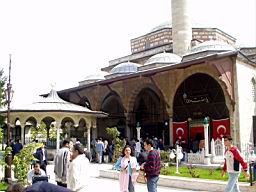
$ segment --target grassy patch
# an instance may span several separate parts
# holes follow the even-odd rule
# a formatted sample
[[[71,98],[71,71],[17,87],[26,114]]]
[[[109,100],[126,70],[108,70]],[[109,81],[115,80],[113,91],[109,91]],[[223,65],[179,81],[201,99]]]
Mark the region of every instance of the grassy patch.
[[[228,173],[227,175],[226,173],[224,177],[221,177],[221,169],[211,169],[197,168],[189,166],[183,167],[179,167],[179,170],[180,174],[176,174],[176,166],[168,166],[170,167],[163,168],[161,169],[161,173],[162,175],[175,176],[185,177],[192,178],[208,179],[213,180],[218,180],[227,181],[228,177]],[[239,179],[240,182],[248,182],[248,181],[244,176],[242,173]]]
[[[0,191],[6,191],[8,186],[8,184],[4,182],[0,182]]]

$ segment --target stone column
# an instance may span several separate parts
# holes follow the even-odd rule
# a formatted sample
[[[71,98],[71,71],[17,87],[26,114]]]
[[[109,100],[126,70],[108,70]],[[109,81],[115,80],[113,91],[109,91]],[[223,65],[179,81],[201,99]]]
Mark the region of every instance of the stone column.
[[[204,131],[205,145],[205,151],[204,149],[205,153],[205,164],[208,164],[206,165],[210,164],[209,151],[209,140],[208,133],[209,123],[204,123]]]
[[[136,129],[137,131],[137,140],[141,141],[140,140],[140,132],[141,128],[139,124],[139,123],[138,121]]]
[[[25,139],[24,135],[25,131],[25,123],[21,122],[23,123],[20,123],[21,129],[21,144],[24,145],[25,143]]]
[[[208,140],[209,142],[208,131],[209,124],[205,124],[204,127],[204,131],[205,145],[205,154],[206,156],[209,155],[209,144]]]
[[[169,135],[170,145],[172,146],[174,142],[173,137],[173,118],[171,117],[169,117]]]
[[[60,128],[61,124],[58,122],[57,121],[55,125],[57,129],[56,143],[56,151],[58,151],[60,147],[59,143],[60,145]]]
[[[127,125],[129,124],[129,120],[127,118],[127,114],[126,117],[126,122],[125,120],[126,124],[125,127],[126,131],[125,129],[125,135],[128,139],[129,141],[131,138],[131,128]]]
[[[90,149],[90,142],[91,138],[90,134],[91,128],[92,127],[88,126],[87,131],[87,149],[90,153],[91,150]]]

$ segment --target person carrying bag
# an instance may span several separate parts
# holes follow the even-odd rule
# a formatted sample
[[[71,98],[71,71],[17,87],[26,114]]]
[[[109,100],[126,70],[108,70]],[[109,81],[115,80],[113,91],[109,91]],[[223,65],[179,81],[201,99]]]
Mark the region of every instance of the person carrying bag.
[[[146,182],[145,171],[141,169],[140,169],[137,177],[136,182],[139,183],[145,184],[147,181]]]

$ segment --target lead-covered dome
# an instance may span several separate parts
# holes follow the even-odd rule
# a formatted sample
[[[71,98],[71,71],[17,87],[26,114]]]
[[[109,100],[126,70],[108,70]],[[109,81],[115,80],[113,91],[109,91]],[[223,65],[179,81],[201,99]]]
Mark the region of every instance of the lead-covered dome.
[[[163,52],[165,53],[160,53],[153,56],[148,59],[144,65],[157,64],[157,63],[160,64],[173,64],[181,62],[181,57],[175,54],[171,53],[167,53]]]
[[[161,23],[150,30],[150,33],[153,32],[164,29],[169,28],[171,29],[172,27],[172,21],[170,20],[168,21],[166,21]],[[192,20],[191,23],[192,21],[192,27],[195,28],[211,28],[211,27],[205,24],[199,23]]]
[[[236,50],[233,46],[221,41],[209,40],[211,41],[206,41],[196,46],[191,49],[191,53],[201,52],[206,51],[234,51]]]
[[[84,80],[79,82],[79,85],[83,85],[93,83],[98,81],[105,80],[105,76],[108,75],[108,72],[102,71],[98,71],[93,74],[87,75],[84,79]]]
[[[106,75],[105,78],[108,79],[116,77],[130,74],[135,73],[137,73],[139,65],[140,67],[141,65],[136,63],[130,62],[129,61],[127,62],[121,63],[117,65],[110,70],[109,75]]]
[[[110,74],[126,74],[135,73],[137,72],[137,68],[141,65],[136,63],[130,62],[127,62],[119,64],[112,69],[111,68]]]
[[[157,68],[164,67],[176,64],[181,62],[182,58],[181,57],[177,55],[172,53],[168,53],[164,52],[165,53],[159,53],[149,58],[143,66],[139,67],[139,71],[151,70]]]

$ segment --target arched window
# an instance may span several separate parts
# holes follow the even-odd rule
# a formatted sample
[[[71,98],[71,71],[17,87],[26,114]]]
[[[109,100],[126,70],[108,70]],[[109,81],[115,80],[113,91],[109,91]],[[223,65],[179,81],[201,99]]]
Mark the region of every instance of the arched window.
[[[82,106],[86,107],[91,110],[91,105],[89,101],[86,97],[85,97],[81,98],[81,99],[78,104]]]

